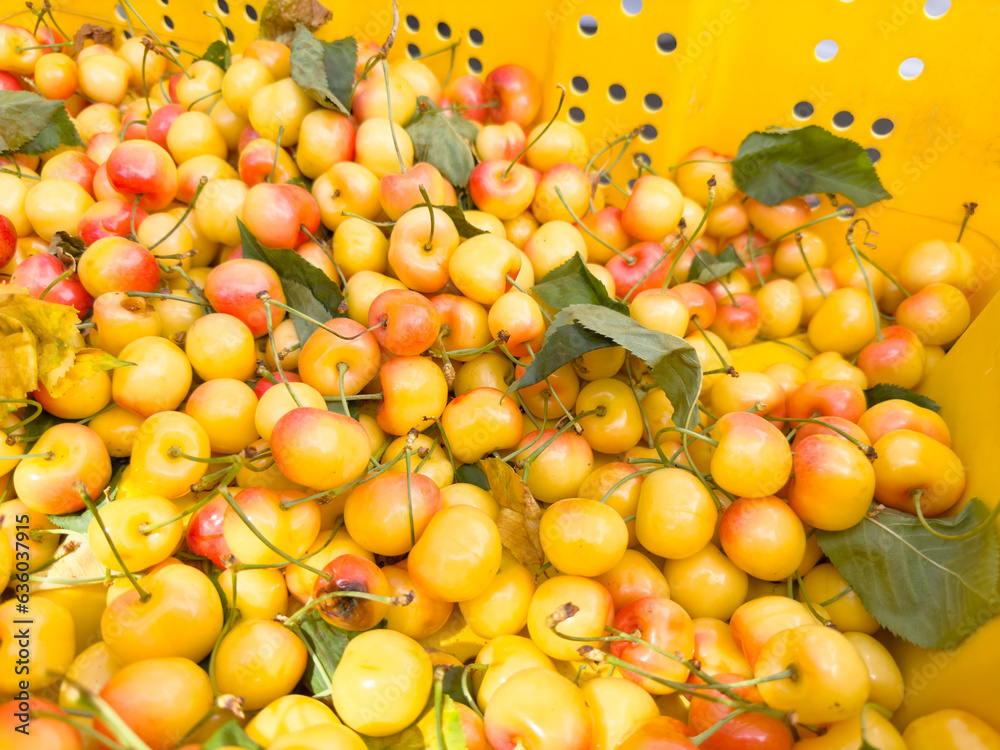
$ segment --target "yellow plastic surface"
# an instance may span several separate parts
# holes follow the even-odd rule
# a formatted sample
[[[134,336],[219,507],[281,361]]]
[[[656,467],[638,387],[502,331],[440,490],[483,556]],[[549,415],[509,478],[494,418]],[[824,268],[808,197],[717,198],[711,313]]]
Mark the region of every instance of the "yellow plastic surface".
[[[878,171],[894,200],[860,212],[878,232],[871,255],[891,269],[910,245],[931,237],[953,238],[966,201],[981,204],[962,242],[979,261],[981,288],[972,298],[973,313],[985,311],[934,372],[924,389],[941,404],[958,452],[968,462],[969,486],[965,496],[997,502],[1000,466],[995,456],[995,415],[1000,412],[1000,299],[989,303],[1000,286],[1000,135],[1000,99],[990,94],[1000,71],[995,45],[1000,36],[1000,7],[987,2],[937,0],[857,1],[825,0],[527,0],[399,0],[401,23],[392,58],[432,51],[461,38],[453,75],[483,71],[510,61],[527,66],[542,77],[545,118],[558,102],[557,82],[567,86],[566,106],[560,117],[580,126],[594,152],[604,143],[639,126],[651,126],[633,147],[662,172],[700,144],[731,155],[749,130],[813,123],[832,128],[834,114],[848,112],[854,120],[842,133],[879,152]],[[968,708],[1000,729],[995,680],[1000,671],[1000,619],[945,659],[908,647],[895,648],[911,690],[898,718],[901,725],[922,712],[949,705]],[[254,39],[262,0],[132,0],[132,5],[162,38],[197,50],[222,35],[203,10],[221,15],[237,51]],[[383,41],[392,26],[389,1],[323,0],[335,15],[319,36]],[[87,21],[142,30],[136,14],[108,0],[51,0],[68,32]],[[848,251],[842,237],[847,225],[835,220],[817,226],[836,256]],[[31,21],[16,0],[1,0],[0,20]],[[923,61],[922,73],[910,81],[901,76],[900,65],[911,57]],[[635,167],[625,158],[612,175],[622,187],[635,175]],[[875,136],[871,126],[883,117],[894,124],[889,136]],[[447,71],[448,54],[426,60],[440,77]],[[794,113],[797,103],[808,102],[813,113],[799,120]],[[621,86],[625,97],[615,102],[610,87]],[[824,201],[816,214],[830,210]]]

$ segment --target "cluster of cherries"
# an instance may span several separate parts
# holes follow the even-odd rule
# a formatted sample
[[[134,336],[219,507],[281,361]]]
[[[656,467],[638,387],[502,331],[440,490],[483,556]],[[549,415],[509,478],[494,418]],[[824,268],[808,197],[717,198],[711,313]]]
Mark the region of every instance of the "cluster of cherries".
[[[360,42],[350,116],[320,106],[292,79],[288,45],[258,39],[224,68],[141,37],[75,49],[44,11],[37,31],[0,23],[0,88],[63,101],[84,145],[0,159],[0,292],[74,307],[89,342],[130,365],[88,376],[56,396],[43,385],[0,417],[0,583],[8,584],[15,561],[28,561],[31,631],[27,673],[20,672],[15,582],[0,609],[0,725],[3,748],[196,750],[233,717],[267,750],[361,750],[411,731],[442,748],[442,714],[458,715],[467,750],[837,749],[924,750],[1000,747],[1000,735],[969,713],[939,710],[899,732],[888,718],[904,701],[903,678],[863,603],[817,545],[815,530],[848,530],[878,504],[934,518],[961,498],[966,476],[941,416],[904,399],[867,406],[864,390],[880,382],[916,388],[968,325],[977,264],[961,243],[932,239],[910,248],[890,273],[849,232],[844,243],[815,225],[844,211],[821,213],[800,197],[769,207],[739,192],[727,158],[699,147],[669,174],[637,160],[638,177],[627,190],[605,174],[635,136],[628,133],[593,155],[577,129],[560,119],[537,124],[542,98],[536,74],[515,64],[442,82],[418,59],[387,64],[378,45]],[[542,349],[555,311],[531,287],[575,256],[640,325],[690,343],[704,369],[697,426],[680,418],[643,361],[614,345],[581,355],[533,387],[509,390]],[[459,191],[430,162],[416,162],[407,124],[421,113],[418,96],[474,124],[476,166]],[[300,308],[304,283],[244,250],[245,231],[265,248],[288,249],[340,288],[343,300],[336,318]],[[541,506],[512,504],[517,488],[490,493],[462,467],[492,457],[506,463]],[[327,668],[312,646],[318,622],[352,634],[339,662]],[[733,247],[741,265],[706,281],[687,277]],[[57,517],[89,511],[87,533],[64,532]],[[459,701],[440,697],[445,675],[458,673]],[[461,202],[473,237],[447,208]],[[55,422],[30,444],[43,411]],[[312,697],[317,673],[329,686]]]

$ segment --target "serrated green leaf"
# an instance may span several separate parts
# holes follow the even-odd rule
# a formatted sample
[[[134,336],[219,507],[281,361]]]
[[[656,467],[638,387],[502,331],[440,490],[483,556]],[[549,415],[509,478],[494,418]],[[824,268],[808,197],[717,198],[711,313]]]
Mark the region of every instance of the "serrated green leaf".
[[[560,310],[570,305],[585,304],[599,305],[626,315],[629,313],[629,307],[610,296],[604,284],[591,273],[581,256],[575,254],[567,261],[551,271],[532,287],[532,291],[550,306]]]
[[[220,39],[211,43],[206,50],[201,59],[214,63],[225,71],[228,70],[231,64],[231,51],[228,45]]]
[[[298,24],[295,28],[290,57],[291,77],[311,98],[324,107],[337,109],[346,116],[350,116],[348,105],[353,87],[357,60],[357,42],[352,36],[332,42],[318,40],[305,25]]]
[[[790,198],[811,194],[831,193],[844,195],[860,207],[893,197],[883,187],[870,158],[861,145],[849,139],[838,136],[815,124],[793,129],[776,129],[752,133],[743,140],[732,163],[733,178],[738,188],[752,198],[772,207]]]
[[[0,91],[0,153],[17,153],[36,155],[52,150],[61,144],[72,145],[83,145],[62,100],[48,100],[35,93],[27,91]]]
[[[244,257],[254,259],[265,263],[275,270],[279,277],[286,297],[286,304],[298,311],[324,323],[330,319],[343,316],[337,309],[344,297],[338,286],[321,271],[292,250],[264,248],[242,222],[238,220]],[[314,324],[292,314],[292,319],[300,341],[303,345],[316,328]]]
[[[744,266],[743,260],[739,258],[734,245],[732,243],[716,257],[707,251],[698,251],[693,259],[688,274],[687,281],[695,283],[704,284],[723,278],[728,274]]]
[[[460,237],[467,239],[479,235],[489,233],[485,230],[483,230],[470,223],[465,217],[463,210],[457,206],[436,206],[434,207],[444,212],[452,221]]]
[[[218,750],[225,747],[238,747],[247,750],[265,750],[262,746],[249,736],[234,718],[222,726],[201,746],[202,750]]]
[[[475,137],[475,133],[470,131],[468,125],[475,131],[475,125],[460,117],[448,117],[439,111],[428,109],[406,127],[406,131],[413,142],[415,161],[429,163],[438,169],[444,177],[456,187],[463,187],[468,184],[475,162],[469,140]]]
[[[885,383],[880,383],[865,390],[866,403],[869,408],[879,403],[891,400],[904,400],[939,413],[941,407],[933,400],[928,397],[897,385]]]
[[[311,31],[315,31],[332,18],[332,13],[322,4],[316,0],[268,0],[260,14],[259,31],[259,38],[277,41],[288,45],[292,43],[296,27],[299,23]]]
[[[818,531],[818,541],[823,551],[858,595],[865,608],[888,630],[920,647],[937,650],[954,648],[980,625],[982,613],[995,611],[1000,573],[1000,545],[995,525],[991,523],[980,533],[961,541],[940,539],[923,528],[916,516],[885,507],[846,531]],[[930,527],[944,535],[958,535],[978,528],[990,514],[983,502],[973,498],[955,517],[926,520]]]
[[[467,750],[464,731],[462,727],[461,716],[454,701],[450,695],[444,695],[441,714],[442,734],[444,742],[444,750]],[[439,750],[437,738],[435,733],[433,746],[434,750]]]
[[[465,483],[472,484],[488,492],[490,491],[489,483],[481,469],[475,464],[458,465],[454,473],[454,481],[457,483]]]
[[[622,346],[647,364],[656,385],[662,388],[684,426],[697,425],[698,413],[696,406],[702,383],[702,369],[694,348],[681,338],[648,329],[629,317],[613,310],[595,305],[572,305],[559,312],[546,332],[542,348],[521,377],[511,385],[507,392],[521,389],[539,382],[556,370],[586,352],[615,345]]]

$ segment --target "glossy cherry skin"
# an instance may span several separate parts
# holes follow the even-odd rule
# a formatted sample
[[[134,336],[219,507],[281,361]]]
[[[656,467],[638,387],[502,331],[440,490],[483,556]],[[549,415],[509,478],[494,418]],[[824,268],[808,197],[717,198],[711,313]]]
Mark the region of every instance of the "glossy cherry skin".
[[[67,269],[54,255],[40,253],[27,258],[16,267],[11,277],[11,285],[17,287],[27,287],[30,296],[38,299],[48,286]],[[45,301],[74,306],[80,318],[86,316],[93,306],[93,297],[88,293],[79,280],[78,275],[74,273],[53,286],[45,295]]]

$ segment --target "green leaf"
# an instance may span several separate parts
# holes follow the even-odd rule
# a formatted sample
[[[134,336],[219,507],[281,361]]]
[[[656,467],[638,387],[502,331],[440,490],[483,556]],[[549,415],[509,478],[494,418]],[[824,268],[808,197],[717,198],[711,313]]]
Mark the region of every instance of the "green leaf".
[[[202,750],[218,750],[224,747],[237,747],[249,750],[264,750],[263,746],[254,741],[244,730],[234,718],[222,726],[201,746]]]
[[[476,130],[475,125],[461,117],[447,116],[435,109],[428,109],[405,128],[413,143],[415,160],[429,163],[438,169],[444,177],[456,187],[463,187],[468,184],[475,162],[469,141],[475,137]]]
[[[347,401],[348,409],[346,415],[341,400],[339,398],[327,402],[327,410],[331,412],[351,417],[357,420],[362,402],[357,400]]]
[[[0,91],[0,154],[17,153],[36,155],[52,150],[61,144],[75,146],[84,145],[61,100],[48,100],[35,93],[26,91]]]
[[[489,233],[485,230],[483,230],[470,223],[465,217],[463,210],[457,206],[434,206],[438,209],[445,213],[452,221],[460,237],[467,239],[479,235]]]
[[[793,129],[775,129],[752,133],[743,140],[732,163],[733,178],[738,188],[764,205],[774,206],[790,198],[813,193],[831,193],[842,194],[861,207],[892,197],[883,187],[869,156],[857,142],[836,135],[816,125]]]
[[[941,407],[934,401],[928,397],[897,385],[885,383],[880,383],[864,391],[868,408],[885,401],[894,400],[904,400],[939,413]]]
[[[613,298],[609,295],[605,286],[590,271],[580,255],[575,254],[567,261],[551,271],[532,287],[532,291],[549,305],[560,310],[570,305],[587,304],[599,305],[626,315],[629,313],[629,307]]]
[[[704,284],[723,278],[731,272],[744,266],[744,262],[739,257],[733,244],[731,244],[716,257],[707,251],[698,251],[692,261],[687,278],[688,282]]]
[[[321,41],[314,36],[306,26],[300,24],[295,27],[294,38],[291,45],[291,77],[311,98],[324,107],[337,109],[346,116],[350,116],[348,106],[353,87],[357,60],[357,42],[352,36],[332,42]]]
[[[299,23],[310,31],[314,31],[332,19],[332,13],[322,4],[316,0],[268,0],[260,15],[259,38],[277,41],[288,45],[292,43],[296,27]]]
[[[49,244],[48,252],[59,257],[65,255],[78,259],[86,249],[86,245],[81,237],[72,235],[65,231],[60,230],[55,232]]]
[[[343,657],[344,652],[349,642],[360,633],[340,629],[326,622],[314,607],[295,626],[295,630],[302,639],[311,656],[302,683],[316,695],[324,695],[329,693],[330,687],[328,680],[332,676]],[[385,627],[382,622],[376,628]]]
[[[952,649],[981,625],[980,615],[995,605],[1000,574],[1000,545],[995,525],[991,523],[980,533],[961,541],[940,539],[923,528],[915,516],[895,509],[885,508],[845,531],[818,531],[818,541],[823,551],[857,593],[863,605],[887,630],[925,649]],[[983,502],[973,498],[955,517],[927,520],[929,526],[942,534],[957,535],[976,529],[990,514]]]
[[[231,50],[225,42],[218,40],[209,45],[201,59],[214,63],[225,71],[228,70],[231,64]]]
[[[254,259],[265,263],[275,270],[279,277],[286,297],[286,304],[298,311],[324,323],[330,319],[343,316],[338,311],[338,307],[343,298],[340,288],[321,271],[292,250],[264,248],[242,222],[238,220],[244,257]],[[300,341],[303,345],[315,329],[315,325],[292,314],[292,319]]]
[[[465,483],[472,484],[488,492],[490,491],[490,485],[483,471],[475,464],[458,465],[454,473],[454,481],[457,483]]]
[[[448,695],[444,695],[441,715],[442,721],[442,734],[444,742],[444,750],[467,750],[464,732],[462,727],[461,716],[456,706],[456,702]],[[434,747],[438,744],[435,732]]]
[[[626,315],[597,305],[572,305],[559,312],[546,332],[542,348],[521,377],[511,385],[507,392],[521,389],[539,382],[556,370],[586,352],[615,345],[622,346],[647,364],[656,385],[662,388],[684,426],[697,425],[698,413],[696,406],[701,387],[702,373],[700,362],[692,346],[679,337],[650,330]]]

